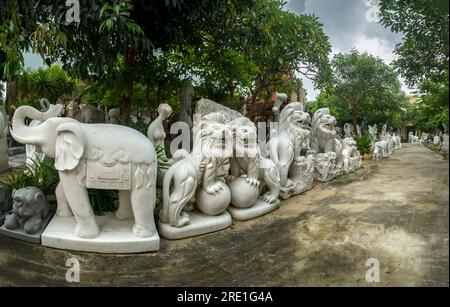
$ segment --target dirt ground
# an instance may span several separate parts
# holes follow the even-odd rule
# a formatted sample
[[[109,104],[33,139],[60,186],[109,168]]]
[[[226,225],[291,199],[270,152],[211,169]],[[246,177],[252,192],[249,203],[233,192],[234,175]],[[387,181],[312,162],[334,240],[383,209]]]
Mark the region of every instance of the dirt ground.
[[[65,265],[68,258],[78,258],[81,267],[80,286],[441,286],[449,286],[449,193],[449,164],[441,156],[422,146],[406,144],[389,158],[378,162],[366,162],[364,168],[351,175],[343,176],[329,183],[316,185],[314,189],[283,203],[280,209],[268,215],[249,222],[235,222],[232,228],[212,234],[180,241],[161,240],[161,250],[156,253],[129,255],[106,255],[61,251],[19,241],[0,236],[0,285],[7,286],[44,285],[69,285],[64,278],[68,269]],[[370,258],[376,258],[380,265],[380,283],[370,283],[366,282],[366,261]]]

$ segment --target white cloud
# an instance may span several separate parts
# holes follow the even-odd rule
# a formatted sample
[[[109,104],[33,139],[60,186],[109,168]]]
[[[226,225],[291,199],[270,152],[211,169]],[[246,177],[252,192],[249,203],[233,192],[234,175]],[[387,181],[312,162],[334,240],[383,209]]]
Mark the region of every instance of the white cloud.
[[[299,0],[290,0],[287,7],[299,13],[313,14],[318,17],[323,26],[325,34],[329,37],[332,48],[331,58],[338,53],[348,53],[353,47],[360,52],[366,52],[374,56],[381,58],[385,63],[390,64],[395,58],[394,50],[396,43],[400,42],[402,35],[394,33],[384,27],[380,24],[366,19],[368,11],[371,7],[366,5],[366,0],[306,0],[305,6],[301,6],[304,10],[295,10],[296,6],[293,4]],[[314,100],[320,92],[315,89],[312,81],[302,77],[308,100]],[[404,92],[411,92],[404,83],[400,77]]]

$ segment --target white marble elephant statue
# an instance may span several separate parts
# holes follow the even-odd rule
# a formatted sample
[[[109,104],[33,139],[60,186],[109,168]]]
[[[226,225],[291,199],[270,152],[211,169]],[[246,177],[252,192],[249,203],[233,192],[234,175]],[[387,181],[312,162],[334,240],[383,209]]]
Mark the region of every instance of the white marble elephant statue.
[[[11,134],[19,143],[36,145],[42,153],[55,159],[55,167],[59,172],[60,181],[56,193],[58,204],[57,215],[66,217],[74,215],[77,222],[75,233],[78,237],[88,239],[97,237],[100,233],[88,196],[87,188],[119,190],[119,198],[120,206],[116,213],[117,218],[134,218],[133,233],[139,237],[152,237],[156,232],[153,213],[155,203],[157,159],[153,144],[142,134],[137,131],[127,127],[108,124],[83,124],[71,118],[50,117],[62,106],[53,104],[47,112],[43,113],[30,106],[22,106],[17,109],[13,118]],[[24,124],[26,117],[43,122],[33,128]]]

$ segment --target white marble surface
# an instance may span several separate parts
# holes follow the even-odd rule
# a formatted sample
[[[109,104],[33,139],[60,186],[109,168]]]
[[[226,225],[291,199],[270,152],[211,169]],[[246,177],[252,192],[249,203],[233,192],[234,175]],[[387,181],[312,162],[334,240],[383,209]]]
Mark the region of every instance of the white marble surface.
[[[61,217],[55,216],[49,224],[42,235],[42,245],[60,249],[91,252],[108,253],[135,253],[155,251],[159,250],[160,240],[158,233],[150,237],[142,238],[138,237],[133,233],[132,228],[134,221],[133,219],[121,220],[117,219],[114,215],[110,213],[102,216],[94,216],[100,228],[100,235],[93,239],[83,239],[76,236],[74,232],[76,222],[74,217]]]
[[[187,225],[179,228],[171,226],[167,223],[163,223],[159,222],[159,232],[161,236],[167,239],[174,240],[197,236],[222,230],[228,228],[232,223],[232,219],[229,213],[225,211],[221,214],[217,216],[208,216],[198,212],[190,212],[190,223]]]
[[[231,215],[233,219],[241,221],[245,221],[259,217],[271,212],[279,208],[280,201],[271,204],[264,201],[259,198],[256,203],[252,206],[248,208],[237,208],[233,206],[229,206],[227,210]]]
[[[85,239],[91,239],[97,237],[100,233],[88,196],[87,188],[119,190],[120,205],[118,210],[121,215],[126,217],[133,216],[136,222],[132,229],[136,236],[143,238],[147,237],[151,238],[156,232],[156,227],[153,217],[156,192],[157,156],[153,145],[149,139],[136,130],[124,126],[109,124],[82,124],[74,119],[55,117],[62,110],[62,105],[50,105],[49,109],[43,113],[30,106],[23,105],[16,109],[13,117],[11,135],[18,143],[39,146],[39,151],[49,157],[54,158],[54,166],[59,171],[60,185],[57,199],[59,208],[57,212],[65,212],[72,211],[76,218],[77,226],[73,229],[78,237]],[[41,122],[38,126],[31,127],[26,124],[26,118]]]

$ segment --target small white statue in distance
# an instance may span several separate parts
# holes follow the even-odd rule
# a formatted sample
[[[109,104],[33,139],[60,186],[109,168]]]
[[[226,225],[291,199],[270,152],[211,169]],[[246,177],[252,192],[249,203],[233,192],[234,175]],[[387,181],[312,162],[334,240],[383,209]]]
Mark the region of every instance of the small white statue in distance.
[[[400,149],[402,147],[401,143],[401,139],[400,135],[396,134],[395,132],[392,137],[393,139],[393,149]]]
[[[108,113],[109,121],[110,124],[113,124],[120,125],[121,122],[120,117],[120,109],[116,108],[112,108],[114,109],[110,109]]]
[[[375,143],[377,140],[377,126],[376,124],[372,126],[368,125],[369,134],[371,137],[371,149],[374,150],[375,148]]]
[[[149,126],[147,133],[148,137],[155,147],[159,147],[163,149],[165,148],[165,143],[164,143],[166,136],[163,123],[164,123],[164,120],[168,119],[172,113],[172,108],[167,104],[159,104],[158,111],[159,115]],[[164,149],[161,158],[164,162],[168,160],[166,154]]]
[[[344,138],[353,138],[354,134],[354,129],[352,124],[348,123],[344,124],[344,134],[345,132]]]
[[[443,141],[442,139],[441,152],[446,153],[448,154],[449,152],[449,134],[446,132],[442,137]]]

